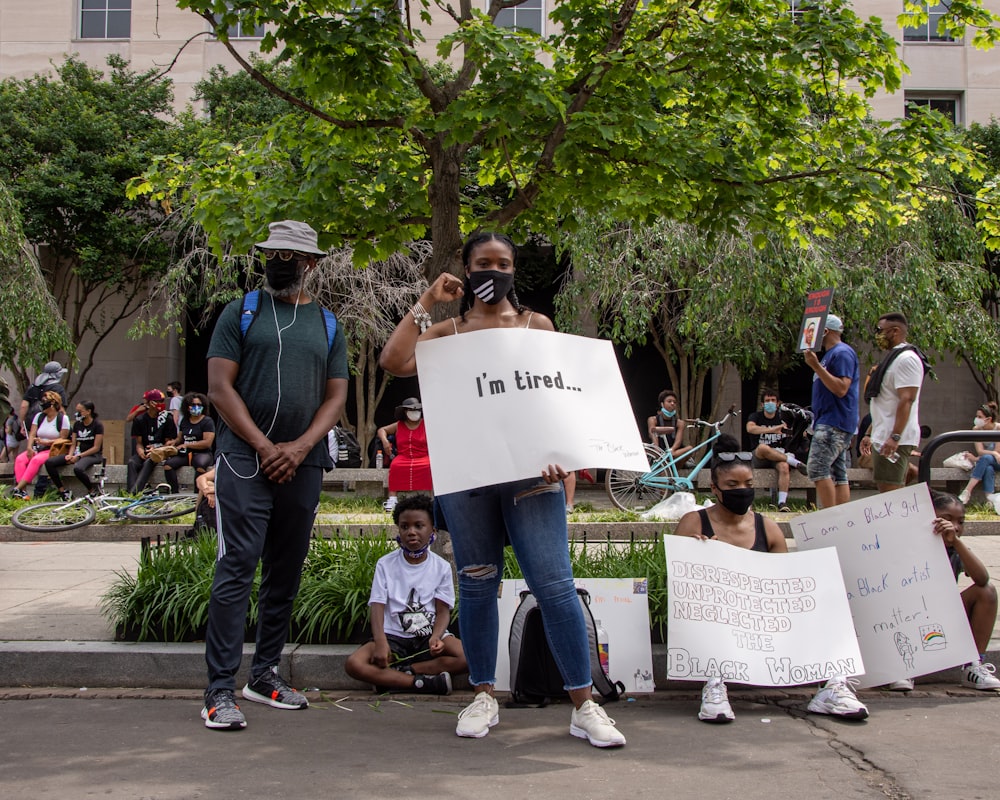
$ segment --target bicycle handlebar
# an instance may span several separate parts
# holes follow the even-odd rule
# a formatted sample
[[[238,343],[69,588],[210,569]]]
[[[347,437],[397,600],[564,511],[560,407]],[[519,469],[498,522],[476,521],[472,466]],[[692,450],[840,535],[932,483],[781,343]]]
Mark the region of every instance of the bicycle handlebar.
[[[684,420],[687,422],[698,427],[713,427],[718,430],[724,424],[733,416],[740,416],[741,410],[737,409],[734,403],[728,410],[724,417],[714,422],[698,419]]]

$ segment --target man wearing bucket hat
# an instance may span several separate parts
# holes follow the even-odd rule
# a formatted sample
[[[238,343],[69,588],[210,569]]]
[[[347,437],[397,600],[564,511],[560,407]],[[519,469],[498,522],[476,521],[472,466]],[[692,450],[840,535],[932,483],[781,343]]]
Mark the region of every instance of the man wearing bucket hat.
[[[847,477],[850,442],[858,428],[859,390],[860,384],[859,361],[855,350],[841,340],[845,325],[837,315],[828,314],[822,338],[822,345],[825,353],[821,361],[813,350],[804,351],[805,362],[814,372],[811,409],[814,415],[813,435],[807,466],[808,477],[815,483],[819,505],[824,508],[850,501],[850,488]]]
[[[325,252],[317,247],[317,232],[303,222],[287,220],[270,224],[270,236],[255,245],[263,265],[264,285],[252,310],[244,297],[228,304],[217,322],[208,351],[208,397],[221,417],[216,440],[215,493],[219,548],[209,607],[206,646],[208,680],[202,717],[209,729],[240,730],[247,722],[235,699],[236,674],[240,666],[248,602],[258,561],[263,561],[255,652],[242,698],[281,709],[305,709],[308,700],[277,673],[317,507],[324,470],[332,468],[325,436],[340,417],[346,400],[348,374],[345,337],[335,318],[317,305],[303,287],[305,277]]]

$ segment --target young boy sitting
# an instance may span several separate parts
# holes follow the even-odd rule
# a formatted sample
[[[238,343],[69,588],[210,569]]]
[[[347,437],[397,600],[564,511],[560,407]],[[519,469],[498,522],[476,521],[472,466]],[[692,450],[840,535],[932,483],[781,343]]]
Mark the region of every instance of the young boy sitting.
[[[393,518],[398,528],[399,550],[382,557],[377,563],[369,602],[372,640],[363,645],[348,658],[344,670],[357,680],[373,684],[378,690],[401,691],[446,695],[451,692],[451,674],[467,672],[467,664],[460,641],[447,631],[455,596],[451,569],[448,563],[429,549],[434,539],[433,506],[430,496],[417,494],[401,499],[393,510]]]

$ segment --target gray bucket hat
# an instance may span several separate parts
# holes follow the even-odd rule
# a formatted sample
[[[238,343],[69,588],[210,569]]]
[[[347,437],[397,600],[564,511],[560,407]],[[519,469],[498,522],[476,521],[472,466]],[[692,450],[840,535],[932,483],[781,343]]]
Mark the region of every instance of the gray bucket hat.
[[[306,223],[292,220],[284,220],[269,224],[269,236],[267,240],[254,244],[258,249],[281,250],[289,250],[323,256],[327,253],[319,249],[317,244],[318,238],[317,232]]]
[[[56,361],[52,361],[45,364],[42,371],[35,379],[34,385],[41,387],[57,383],[62,379],[61,378],[69,371]]]

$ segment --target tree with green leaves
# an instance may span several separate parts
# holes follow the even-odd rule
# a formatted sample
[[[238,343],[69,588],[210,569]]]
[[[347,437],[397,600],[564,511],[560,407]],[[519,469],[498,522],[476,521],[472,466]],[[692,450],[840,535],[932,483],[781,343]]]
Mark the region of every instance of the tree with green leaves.
[[[1000,328],[980,304],[993,279],[983,265],[983,249],[971,220],[952,196],[943,195],[897,225],[880,222],[827,237],[811,236],[807,247],[789,246],[781,237],[771,236],[763,247],[749,226],[711,237],[690,224],[661,220],[643,225],[617,221],[609,214],[591,217],[580,225],[569,248],[574,270],[557,299],[559,325],[568,330],[579,329],[581,309],[596,321],[599,334],[627,347],[650,342],[661,355],[670,384],[680,395],[685,413],[698,413],[704,401],[710,370],[721,365],[720,383],[731,365],[742,375],[765,374],[769,383],[798,359],[795,348],[807,291],[834,286],[834,308],[861,332],[887,310],[902,308],[913,321],[912,340],[926,350],[957,355],[984,370],[1000,365]]]
[[[172,94],[169,82],[152,71],[137,74],[119,56],[109,56],[107,75],[72,56],[56,68],[55,76],[39,75],[23,80],[8,79],[0,83],[0,179],[6,183],[21,214],[25,238],[39,248],[47,293],[54,297],[59,317],[68,323],[71,343],[77,347],[78,365],[66,387],[72,396],[86,377],[102,344],[126,320],[132,317],[144,301],[149,280],[161,275],[167,265],[165,242],[152,234],[163,213],[147,201],[126,199],[125,182],[148,167],[153,154],[175,151],[174,130],[168,123]]]
[[[893,39],[876,20],[861,21],[845,0],[802,6],[793,16],[785,0],[748,0],[737,5],[719,0],[565,0],[552,4],[545,35],[496,25],[498,14],[521,4],[515,0],[456,0],[176,0],[203,17],[248,73],[294,109],[253,142],[215,141],[191,158],[164,158],[130,190],[189,206],[214,251],[246,252],[275,210],[315,224],[326,246],[350,243],[358,264],[384,257],[423,237],[434,243],[427,278],[458,269],[455,256],[466,232],[483,227],[556,236],[574,232],[579,215],[611,208],[620,220],[680,219],[717,232],[746,228],[761,246],[773,229],[802,243],[813,233],[884,219],[899,221],[925,198],[929,166],[946,160],[953,170],[976,170],[970,152],[947,127],[927,116],[868,125],[865,99],[881,89],[898,90],[902,68]],[[230,25],[266,25],[261,47],[288,69],[278,80],[247,62],[227,40]],[[977,25],[985,42],[993,39],[995,16],[973,0],[951,6],[949,26]],[[433,61],[421,57],[423,41],[433,21],[442,31]]]
[[[5,278],[0,283],[0,365],[10,370],[17,378],[19,392],[23,392],[40,369],[57,351],[67,353],[72,360],[74,349],[71,337],[42,273],[34,252],[25,238],[18,207],[7,187],[0,181],[0,270]]]

